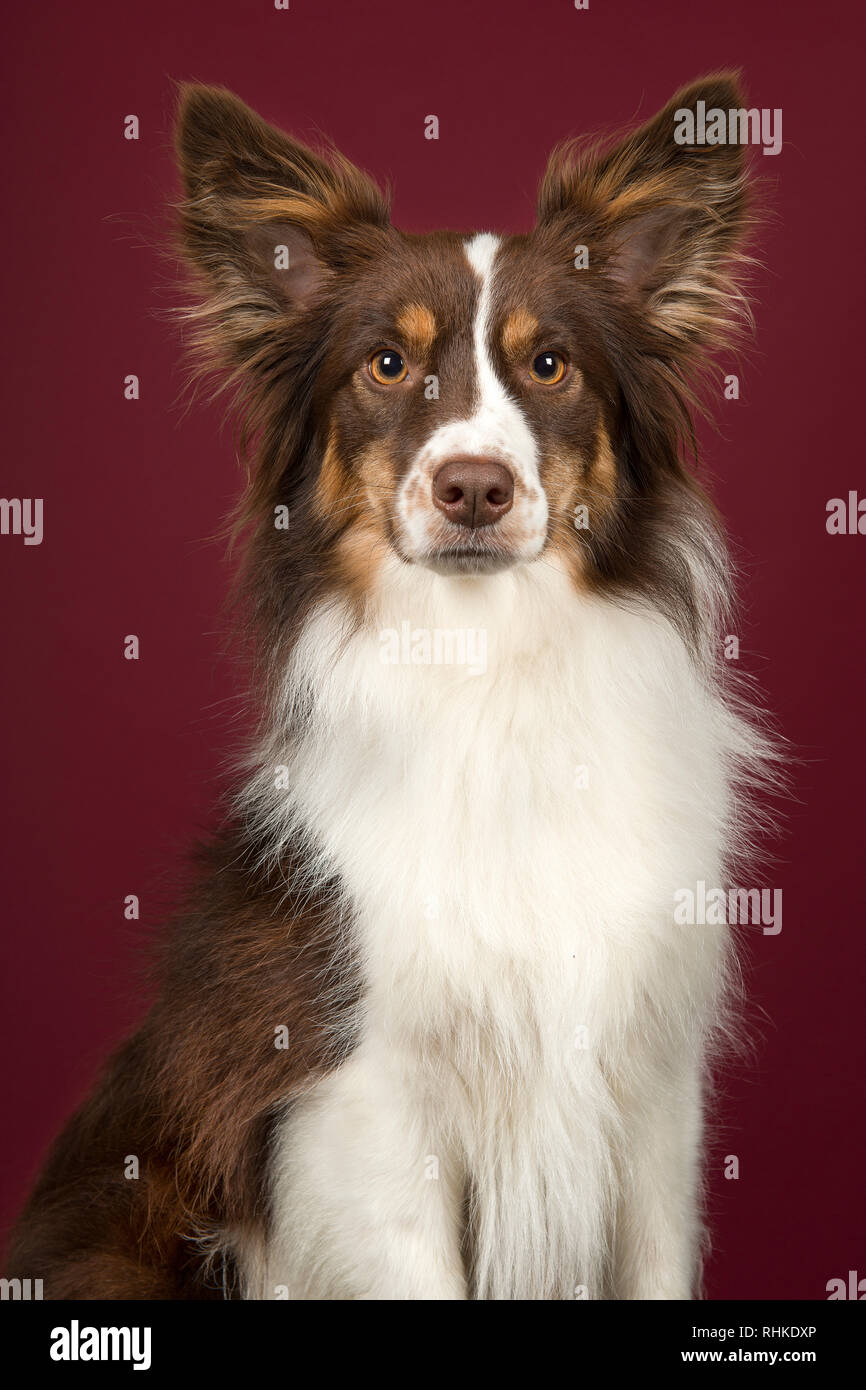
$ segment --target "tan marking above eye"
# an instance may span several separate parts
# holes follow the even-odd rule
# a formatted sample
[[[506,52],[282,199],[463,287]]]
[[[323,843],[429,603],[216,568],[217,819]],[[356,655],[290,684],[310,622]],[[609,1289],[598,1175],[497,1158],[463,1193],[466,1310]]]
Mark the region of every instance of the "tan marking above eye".
[[[503,350],[509,358],[520,359],[528,357],[532,352],[535,346],[539,329],[538,320],[526,309],[521,307],[511,313],[506,320],[502,330],[501,338]]]
[[[402,310],[396,321],[396,326],[402,340],[406,343],[410,356],[422,358],[426,357],[431,350],[436,336],[436,323],[435,316],[429,308],[417,303],[412,303]]]

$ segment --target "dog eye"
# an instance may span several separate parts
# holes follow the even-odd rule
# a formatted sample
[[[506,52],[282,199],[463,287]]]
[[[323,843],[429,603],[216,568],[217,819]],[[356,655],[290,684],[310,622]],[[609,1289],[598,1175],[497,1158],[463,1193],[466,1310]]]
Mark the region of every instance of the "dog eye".
[[[407,365],[401,355],[393,350],[387,349],[376,353],[370,360],[368,365],[371,376],[379,383],[386,385],[394,384],[404,381],[408,373]]]
[[[530,378],[537,383],[548,385],[554,385],[561,381],[565,374],[566,364],[564,360],[559,354],[552,352],[543,352],[535,357],[530,368]]]

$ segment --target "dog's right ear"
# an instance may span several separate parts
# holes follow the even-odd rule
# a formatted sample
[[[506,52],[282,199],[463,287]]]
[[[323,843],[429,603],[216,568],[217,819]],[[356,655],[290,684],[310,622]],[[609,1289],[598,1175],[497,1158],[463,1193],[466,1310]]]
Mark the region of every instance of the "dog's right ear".
[[[176,131],[176,149],[186,195],[181,207],[182,244],[185,255],[203,279],[209,323],[208,347],[235,364],[255,352],[256,339],[280,322],[309,310],[334,274],[369,256],[389,220],[386,199],[372,181],[334,150],[325,159],[266,123],[228,90],[207,86],[183,85]]]

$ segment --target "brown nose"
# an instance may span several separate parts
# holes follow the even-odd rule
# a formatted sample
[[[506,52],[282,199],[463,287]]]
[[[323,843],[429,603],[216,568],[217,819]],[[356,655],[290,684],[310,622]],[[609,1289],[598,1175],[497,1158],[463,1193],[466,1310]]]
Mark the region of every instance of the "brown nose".
[[[456,459],[440,467],[433,480],[432,491],[434,505],[452,522],[473,529],[492,525],[508,512],[513,504],[514,484],[512,475],[503,464],[488,459]]]

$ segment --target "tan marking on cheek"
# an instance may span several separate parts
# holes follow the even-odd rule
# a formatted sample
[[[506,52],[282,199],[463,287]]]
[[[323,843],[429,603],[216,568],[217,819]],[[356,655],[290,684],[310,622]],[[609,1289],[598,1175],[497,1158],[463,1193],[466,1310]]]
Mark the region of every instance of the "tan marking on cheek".
[[[503,349],[507,357],[512,360],[527,358],[535,346],[539,327],[538,320],[526,309],[521,307],[510,314],[506,320],[502,330],[501,340]]]
[[[590,474],[593,484],[601,490],[611,502],[615,499],[616,491],[617,474],[616,463],[610,439],[604,426],[600,424],[598,434],[596,455],[592,465]]]
[[[333,428],[330,433],[316,484],[313,502],[315,510],[321,518],[326,519],[344,510],[354,489],[350,473],[340,455],[336,432]]]
[[[570,517],[577,500],[585,467],[583,456],[579,451],[559,451],[547,458],[544,473],[544,484],[550,510],[550,514],[553,519]]]
[[[357,613],[362,614],[374,589],[378,572],[388,549],[386,515],[391,492],[391,472],[381,452],[371,448],[360,459],[354,475],[341,457],[336,432],[331,429],[313,496],[313,507],[322,520],[343,528],[326,563],[334,582],[343,592]],[[387,478],[389,486],[383,491],[383,484]]]
[[[396,468],[386,445],[382,443],[376,443],[367,447],[360,455],[356,464],[359,480],[366,493],[368,501],[375,512],[389,508],[392,504],[395,491]]]
[[[348,489],[343,492],[343,509],[342,520],[349,523],[335,545],[333,563],[336,581],[358,614],[362,614],[374,590],[379,570],[389,550],[388,517],[393,505],[396,469],[386,445],[377,442],[364,449],[353,463],[353,476]]]
[[[377,576],[388,552],[388,541],[378,520],[364,513],[338,540],[334,556],[338,583],[358,615],[362,615],[370,600],[376,586]]]
[[[407,306],[398,317],[396,326],[411,355],[417,358],[425,358],[431,351],[436,335],[436,320],[431,310],[423,305],[414,303]]]
[[[386,447],[380,444],[370,446],[359,455],[352,471],[341,457],[335,429],[331,429],[316,485],[313,504],[318,516],[326,521],[337,521],[342,524],[351,519],[375,526],[380,518],[387,515],[393,499],[395,470]],[[383,521],[379,528],[382,535],[388,534]]]
[[[579,453],[558,457],[550,468],[550,477],[545,479],[550,507],[550,550],[560,557],[573,584],[581,592],[589,588],[588,579],[589,558],[582,540],[584,533],[575,526],[577,506],[584,504],[588,509],[589,527],[593,526],[595,500],[588,490],[584,476],[585,462]]]
[[[559,516],[564,512],[572,513],[575,506],[582,504],[588,507],[590,514],[600,517],[607,513],[616,500],[617,470],[610,439],[603,425],[598,426],[594,455],[588,462],[585,454],[578,450],[558,454],[549,463],[545,483],[552,508]]]
[[[551,546],[561,556],[576,587],[585,590],[593,589],[595,573],[585,540],[599,527],[616,502],[617,468],[610,437],[602,424],[598,426],[594,456],[588,467],[582,456],[576,453],[558,458],[551,467],[551,480],[547,482],[548,494],[552,502],[551,511],[558,519],[552,530]],[[587,506],[589,531],[574,526],[577,506]],[[558,491],[555,502],[551,495],[554,488]]]

